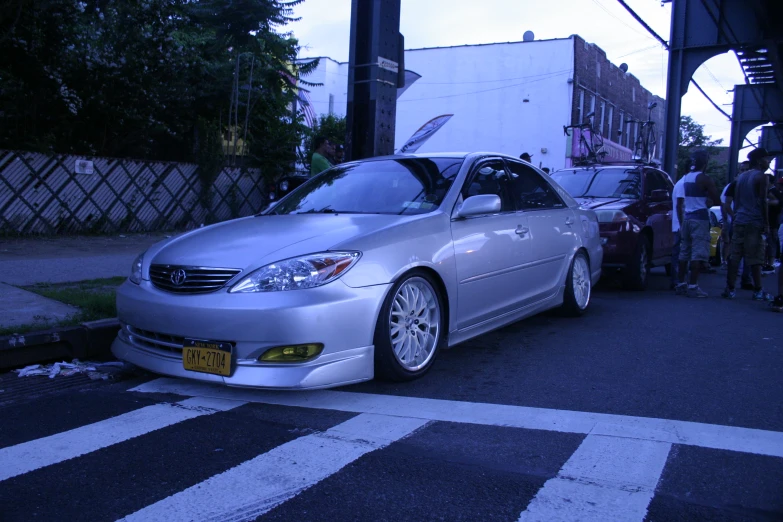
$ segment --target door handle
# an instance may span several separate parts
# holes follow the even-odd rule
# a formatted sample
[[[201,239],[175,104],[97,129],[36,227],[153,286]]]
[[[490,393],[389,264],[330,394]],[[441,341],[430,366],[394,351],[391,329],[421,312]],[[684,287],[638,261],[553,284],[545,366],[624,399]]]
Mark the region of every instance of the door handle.
[[[570,217],[568,217],[565,222],[566,225],[570,227],[570,226],[574,224],[574,219]]]
[[[517,235],[525,235],[529,232],[529,228],[520,225],[520,226],[517,227],[515,231]]]

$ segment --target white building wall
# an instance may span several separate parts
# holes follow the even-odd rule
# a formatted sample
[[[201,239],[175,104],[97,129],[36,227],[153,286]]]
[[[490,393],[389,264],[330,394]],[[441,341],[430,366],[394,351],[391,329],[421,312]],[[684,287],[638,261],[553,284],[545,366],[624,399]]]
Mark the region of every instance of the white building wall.
[[[314,87],[302,87],[309,91],[309,96],[317,116],[330,114],[330,94],[333,101],[331,106],[334,114],[343,117],[347,114],[347,92],[348,72],[349,68],[348,63],[341,63],[326,57],[322,57],[316,70],[311,74],[302,79],[312,83],[322,83],[322,86]]]
[[[566,166],[566,138],[561,127],[571,123],[573,69],[574,65],[574,41],[565,39],[412,50],[405,51],[405,68],[422,75],[398,100],[395,145],[397,149],[422,125],[432,118],[442,114],[454,114],[452,118],[420,148],[419,152],[455,151],[459,152],[490,151],[518,156],[525,151],[532,153],[534,164],[555,169]],[[345,116],[347,108],[348,64],[322,57],[317,71],[304,79],[324,86],[308,88],[317,115],[329,114],[329,94],[334,96],[333,110],[336,115]]]
[[[526,151],[533,155],[532,162],[543,167],[562,168],[566,162],[566,138],[561,127],[571,123],[573,63],[574,44],[572,39],[553,40],[428,49],[405,51],[406,68],[423,76],[398,99],[395,146],[400,147],[425,121],[442,114],[454,114],[452,118],[420,148],[418,152],[453,151],[492,151],[517,156]]]

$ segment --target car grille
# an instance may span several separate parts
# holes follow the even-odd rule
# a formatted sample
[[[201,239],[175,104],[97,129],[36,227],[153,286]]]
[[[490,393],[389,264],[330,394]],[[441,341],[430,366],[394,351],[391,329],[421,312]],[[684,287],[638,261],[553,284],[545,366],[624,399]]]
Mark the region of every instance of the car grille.
[[[151,349],[166,352],[168,355],[181,357],[183,348],[184,338],[140,329],[124,323],[123,328],[131,344],[138,347],[146,349]]]
[[[188,294],[213,292],[221,288],[234,277],[242,271],[238,269],[197,267],[173,265],[150,265],[150,278],[154,286],[163,290],[174,293],[183,293]],[[184,277],[179,280],[176,276],[184,272]]]

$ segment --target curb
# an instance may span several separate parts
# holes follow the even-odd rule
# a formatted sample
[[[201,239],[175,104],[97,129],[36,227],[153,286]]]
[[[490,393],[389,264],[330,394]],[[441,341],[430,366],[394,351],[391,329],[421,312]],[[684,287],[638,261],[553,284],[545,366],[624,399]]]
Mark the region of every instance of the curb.
[[[114,318],[83,323],[77,326],[51,329],[23,334],[15,334],[8,336],[0,336],[0,370],[4,370],[59,359],[85,359],[105,357],[110,354],[110,347],[120,328],[118,319]]]

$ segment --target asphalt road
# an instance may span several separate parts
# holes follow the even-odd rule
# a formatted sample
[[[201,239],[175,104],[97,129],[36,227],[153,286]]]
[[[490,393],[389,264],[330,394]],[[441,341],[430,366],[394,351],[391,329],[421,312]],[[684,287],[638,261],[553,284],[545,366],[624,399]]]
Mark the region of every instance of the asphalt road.
[[[718,298],[724,273],[707,276],[702,286],[715,297],[697,300],[673,296],[662,273],[656,276],[648,293],[627,293],[605,285],[595,293],[591,312],[577,320],[546,313],[443,352],[426,378],[406,385],[371,382],[325,392],[275,393],[218,388],[135,373],[117,381],[95,382],[77,377],[60,377],[16,393],[15,375],[0,377],[0,382],[0,462],[0,520],[229,520],[770,520],[783,520],[783,318],[743,292],[732,302]]]

